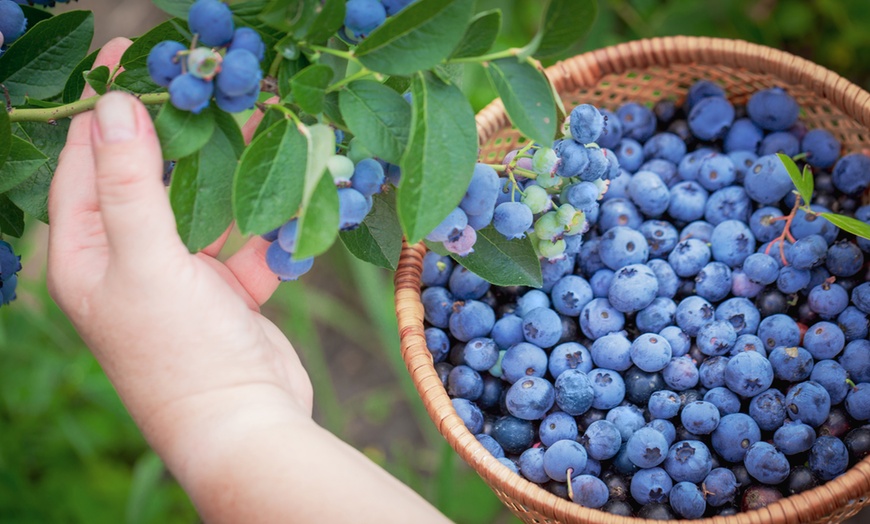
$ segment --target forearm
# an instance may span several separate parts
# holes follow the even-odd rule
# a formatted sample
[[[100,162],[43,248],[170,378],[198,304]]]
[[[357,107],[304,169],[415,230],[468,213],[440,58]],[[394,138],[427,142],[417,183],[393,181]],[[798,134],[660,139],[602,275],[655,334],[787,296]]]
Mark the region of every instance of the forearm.
[[[318,425],[291,401],[279,393],[263,389],[259,394],[244,401],[234,400],[230,391],[225,399],[211,399],[203,403],[204,410],[194,417],[179,412],[153,422],[158,425],[167,424],[174,429],[169,434],[164,428],[152,427],[149,432],[162,437],[153,443],[188,493],[206,522],[409,522],[446,522],[445,518],[423,499],[361,454]],[[207,406],[215,406],[215,400],[228,411],[209,413]]]

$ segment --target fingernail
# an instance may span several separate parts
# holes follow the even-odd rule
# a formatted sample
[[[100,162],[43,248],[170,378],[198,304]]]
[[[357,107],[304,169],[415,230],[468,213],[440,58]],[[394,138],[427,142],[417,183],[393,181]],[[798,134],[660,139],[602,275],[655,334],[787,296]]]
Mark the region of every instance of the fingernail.
[[[137,126],[135,109],[133,103],[133,99],[128,95],[116,92],[111,92],[103,96],[96,106],[96,118],[103,141],[116,143],[129,141],[135,138]]]

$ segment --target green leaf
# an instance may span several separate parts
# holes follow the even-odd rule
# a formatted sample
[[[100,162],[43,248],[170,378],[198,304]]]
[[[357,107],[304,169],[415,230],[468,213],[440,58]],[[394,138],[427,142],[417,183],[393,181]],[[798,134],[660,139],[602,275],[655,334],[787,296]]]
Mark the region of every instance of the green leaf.
[[[212,135],[215,127],[214,109],[207,110],[197,114],[175,108],[172,104],[167,103],[162,106],[154,123],[165,159],[179,159],[190,155],[201,149],[208,142]]]
[[[321,254],[329,249],[338,235],[339,223],[339,201],[336,187],[331,177],[321,177],[307,203],[302,207],[298,224],[296,250],[293,255],[297,259],[303,259]]]
[[[11,149],[12,130],[9,116],[6,110],[0,110],[0,169],[2,169]]]
[[[153,3],[159,8],[165,12],[173,16],[186,19],[191,6],[195,0],[153,0]]]
[[[16,206],[6,195],[0,193],[0,233],[11,236],[16,238],[20,238],[24,231],[25,225],[23,211]]]
[[[208,246],[223,233],[232,221],[231,202],[233,177],[243,145],[243,141],[240,130],[231,116],[221,112],[215,129],[205,146],[195,153],[178,160],[173,173],[169,196],[175,216],[180,237],[191,252],[196,252]]]
[[[851,217],[827,212],[822,212],[820,215],[841,229],[855,235],[866,239],[870,239],[870,224],[864,222]]]
[[[236,172],[233,187],[233,212],[240,229],[244,234],[261,234],[280,226],[295,215],[302,201],[308,153],[308,140],[294,123],[284,118],[254,139],[244,152]]]
[[[373,208],[364,221],[356,230],[340,232],[340,237],[346,248],[355,256],[361,260],[386,269],[396,271],[402,247],[402,232],[396,211],[395,192],[377,194],[373,196]]]
[[[477,240],[474,246],[474,251],[467,256],[463,257],[451,253],[450,256],[458,263],[495,285],[504,286],[522,285],[540,288],[543,284],[540,261],[528,237],[521,239],[508,240],[491,226],[488,227],[477,231]]]
[[[348,127],[367,149],[388,162],[396,164],[400,162],[408,143],[411,121],[411,107],[403,97],[391,88],[371,80],[357,80],[347,85],[340,93],[339,100],[341,112]],[[443,112],[450,112],[443,108]]]
[[[410,88],[411,84],[411,78],[402,76],[390,76],[383,84],[388,87],[400,94],[404,94]]]
[[[346,124],[340,110],[339,96],[339,92],[327,92],[324,101],[324,114],[327,118],[330,121],[339,127],[346,128]]]
[[[316,0],[272,0],[263,8],[259,18],[268,26],[284,32],[292,33],[296,40],[301,39],[306,32],[308,26],[311,22],[316,4]]]
[[[67,78],[77,65],[87,54],[93,35],[93,13],[86,11],[70,11],[39,22],[11,45],[0,59],[0,82],[8,89],[12,104],[22,104],[25,95],[34,98],[47,99],[60,93],[64,88]]]
[[[778,158],[780,159],[793,183],[804,202],[808,204],[812,201],[812,196],[814,188],[814,180],[811,168],[807,165],[802,173],[792,158],[782,153],[777,153]]]
[[[171,20],[160,24],[154,27],[138,38],[133,43],[124,53],[121,58],[120,65],[124,67],[126,71],[147,67],[147,58],[150,53],[152,48],[162,41],[171,40],[179,42],[186,45],[189,43],[185,35],[179,32],[173,23],[175,21]],[[186,11],[184,15],[176,15],[186,19]]]
[[[6,192],[21,183],[32,175],[41,166],[48,160],[46,156],[29,142],[17,136],[10,135],[10,151],[6,162],[0,170],[0,193]]]
[[[329,175],[324,176],[329,158],[335,155],[335,133],[329,126],[318,124],[307,128],[308,142],[308,153],[303,198],[298,225],[296,250],[293,255],[299,258],[305,258],[318,255],[326,251],[334,242],[338,234],[339,216],[339,204],[334,182]]]
[[[305,39],[309,44],[323,44],[340,29],[344,23],[346,0],[326,0],[320,8],[316,18],[312,21]]]
[[[389,18],[384,24],[370,34],[356,49],[355,54],[366,68],[391,75],[410,75],[418,71],[429,69],[446,59],[461,41],[473,14],[474,2],[470,0],[430,0],[413,3],[394,16]]]
[[[154,93],[167,90],[166,89],[154,83],[149,73],[146,68],[138,68],[127,71],[124,71],[118,74],[113,81],[113,87],[136,94]]]
[[[290,81],[291,91],[294,101],[306,112],[310,114],[318,114],[323,112],[326,89],[333,77],[334,72],[329,66],[317,64],[308,67],[296,74]]]
[[[12,202],[26,213],[44,222],[48,223],[48,216],[47,203],[49,188],[57,165],[58,157],[65,143],[70,123],[69,119],[58,120],[54,125],[37,122],[20,122],[13,130],[17,136],[33,144],[35,148],[47,156],[48,160],[39,167],[34,174],[6,193],[8,197]]]
[[[466,191],[474,170],[478,149],[477,131],[473,110],[462,92],[455,86],[444,82],[430,74],[421,73],[415,77],[412,87],[413,112],[409,142],[401,163],[402,177],[397,196],[397,209],[402,227],[410,243],[417,242],[436,227],[459,203]]]
[[[281,60],[277,75],[278,82],[279,96],[283,99],[287,97],[291,91],[291,79],[301,71],[310,65],[310,63],[305,55],[300,55],[298,58],[293,60],[285,58]]]
[[[96,92],[98,94],[102,95],[106,93],[111,72],[107,66],[100,66],[85,74],[85,80]]]
[[[64,104],[68,104],[78,100],[81,96],[86,83],[84,76],[85,72],[90,70],[95,62],[96,57],[100,50],[94,51],[81,60],[71,73],[63,89],[62,96],[62,100]]]
[[[493,45],[501,28],[502,14],[500,9],[494,9],[477,13],[474,17],[465,32],[461,41],[449,58],[458,58],[479,56],[487,52]]]
[[[598,6],[596,0],[551,0],[544,15],[544,19],[537,34],[528,48],[529,54],[538,58],[552,58],[568,50],[585,36],[591,28],[597,16]]]
[[[492,61],[485,65],[488,76],[502,100],[512,122],[522,134],[541,144],[549,144],[553,141],[557,126],[557,119],[554,96],[548,80],[538,68],[526,61],[520,62],[513,58],[506,58]]]

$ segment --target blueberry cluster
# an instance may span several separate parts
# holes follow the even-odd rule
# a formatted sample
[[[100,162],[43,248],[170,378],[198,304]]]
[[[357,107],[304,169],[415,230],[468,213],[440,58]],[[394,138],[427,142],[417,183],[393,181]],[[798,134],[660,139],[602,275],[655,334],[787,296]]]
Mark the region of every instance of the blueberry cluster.
[[[349,43],[357,44],[385,22],[386,18],[394,15],[416,0],[347,0],[346,5],[344,27],[338,34]]]
[[[595,143],[605,131],[605,117],[592,105],[581,105],[574,109],[566,120],[565,138],[555,142],[552,148],[532,144],[509,153],[502,163],[507,177],[500,177],[494,168],[485,164],[477,164],[467,191],[460,203],[426,238],[431,242],[441,242],[448,251],[463,256],[470,254],[476,241],[476,231],[490,224],[507,239],[517,239],[529,235],[538,255],[550,261],[561,260],[567,254],[577,254],[581,245],[581,234],[587,231],[598,214],[600,199],[610,179],[619,175],[619,162],[614,152]]]
[[[147,59],[147,66],[151,77],[156,84],[168,88],[171,102],[175,107],[197,114],[207,107],[213,97],[218,107],[226,112],[238,112],[252,108],[258,99],[263,75],[260,63],[265,57],[265,46],[257,31],[245,27],[235,28],[231,12],[228,6],[219,0],[198,0],[191,6],[188,16],[188,25],[195,38],[194,42],[205,45],[188,49],[177,41],[163,41],[153,47]]]
[[[19,4],[12,0],[0,0],[0,57],[7,47],[24,34],[27,28],[27,20]]]
[[[338,230],[345,231],[356,229],[362,223],[373,207],[372,196],[381,192],[386,181],[385,168],[389,169],[389,165],[373,158],[365,158],[354,164],[347,156],[335,155],[329,159],[327,167],[336,184],[339,203],[339,217]],[[313,257],[297,259],[293,256],[296,250],[298,219],[294,218],[280,227],[262,236],[271,243],[266,253],[266,262],[271,271],[284,281],[297,279],[310,270],[313,265]]]
[[[0,240],[0,306],[7,304],[16,298],[17,274],[21,269],[20,257],[15,254],[11,245],[4,241]]]
[[[841,144],[826,130],[809,130],[798,120],[799,104],[781,87],[756,92],[745,106],[734,106],[717,84],[702,81],[692,85],[683,104],[664,99],[652,107],[626,102],[614,112],[586,107],[574,110],[569,131],[576,141],[556,144],[555,176],[576,160],[612,150],[620,167],[600,201],[587,180],[549,187],[546,174],[521,184],[525,199],[535,187],[580,209],[590,227],[582,243],[542,262],[543,288],[495,287],[447,257],[427,252],[422,269],[426,343],[455,408],[469,430],[499,461],[525,478],[579,504],[621,515],[660,519],[705,517],[753,509],[835,478],[870,453],[870,345],[868,334],[870,295],[865,259],[870,243],[838,229],[821,216],[798,209],[789,176],[775,152],[801,157],[815,172],[814,212],[832,210],[870,222],[870,206],[859,207],[860,196],[870,185],[870,159],[862,154],[840,156]],[[541,149],[524,162],[534,172],[538,154],[553,156]],[[591,130],[574,125],[574,111],[586,115],[575,122],[594,123]],[[599,148],[581,145],[596,138]]]

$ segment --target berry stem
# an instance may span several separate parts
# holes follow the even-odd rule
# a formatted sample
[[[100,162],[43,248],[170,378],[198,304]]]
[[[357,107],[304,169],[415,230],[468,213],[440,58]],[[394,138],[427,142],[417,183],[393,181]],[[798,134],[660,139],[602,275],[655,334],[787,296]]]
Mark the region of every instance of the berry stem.
[[[95,96],[60,106],[49,108],[35,108],[21,109],[13,108],[9,113],[10,122],[30,121],[37,122],[54,123],[59,119],[70,117],[93,109],[96,103],[101,98],[101,94]],[[137,95],[141,102],[147,105],[157,105],[165,103],[169,100],[169,94],[168,92]]]
[[[521,49],[515,48],[511,48],[505,50],[475,57],[468,57],[456,58],[448,60],[447,63],[482,63],[494,60],[519,56]]]
[[[363,67],[361,70],[355,73],[340,80],[327,88],[326,93],[334,92],[339,90],[346,85],[354,81],[373,75],[377,75],[377,74]]]
[[[795,217],[797,212],[800,208],[801,200],[801,195],[795,192],[795,202],[793,207],[789,214],[784,217],[778,217],[770,219],[771,222],[781,220],[785,220],[785,225],[782,233],[769,244],[765,250],[765,254],[769,255],[771,247],[778,241],[781,260],[784,265],[788,265],[787,262],[784,251],[784,244],[786,240],[794,244],[795,240],[793,236],[790,232],[790,227]]]
[[[348,61],[359,62],[352,52],[333,49],[329,47],[317,45],[310,45],[308,46],[311,50],[323,53],[330,54],[348,60]]]

